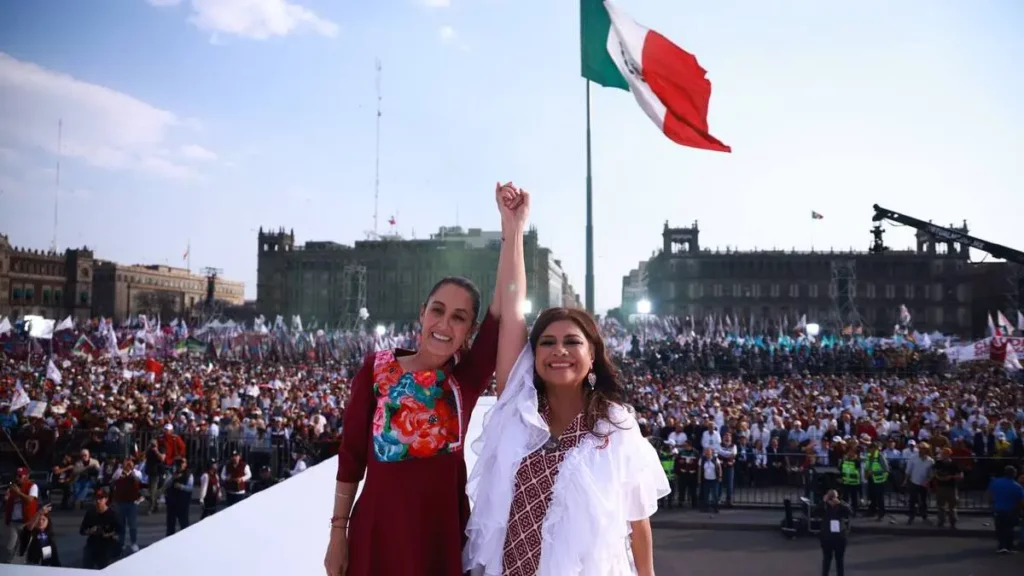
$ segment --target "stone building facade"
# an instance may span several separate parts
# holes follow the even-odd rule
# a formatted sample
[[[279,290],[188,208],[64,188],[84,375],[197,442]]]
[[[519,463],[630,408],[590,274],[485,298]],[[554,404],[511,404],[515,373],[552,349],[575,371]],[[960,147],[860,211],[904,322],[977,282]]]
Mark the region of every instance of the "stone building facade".
[[[13,247],[6,236],[0,234],[0,315],[18,319],[26,315],[36,315],[58,320],[71,316],[78,321],[101,316],[120,321],[127,317],[142,314],[160,315],[165,319],[194,317],[207,298],[209,289],[213,289],[212,296],[224,309],[244,305],[244,283],[217,277],[211,287],[207,277],[165,265],[125,265],[95,259],[92,251],[87,248],[69,249],[59,253]]]
[[[325,241],[310,241],[301,246],[296,245],[294,231],[258,231],[257,309],[267,317],[300,315],[305,322],[316,321],[322,326],[344,324],[363,308],[369,313],[370,322],[402,324],[416,320],[426,296],[437,281],[447,276],[463,276],[473,281],[481,290],[485,308],[493,295],[501,233],[455,227],[443,227],[428,239],[408,240],[396,236],[356,242],[351,246]],[[540,245],[536,229],[526,233],[524,245],[527,266],[528,296],[535,311],[564,304],[567,294],[576,298],[557,259],[549,249]]]
[[[166,321],[176,318],[192,318],[197,315],[209,296],[210,282],[206,276],[191,273],[185,269],[162,265],[125,265],[100,260],[96,263],[93,288],[94,294],[94,315],[113,318],[117,321],[140,314],[159,315]],[[244,283],[217,277],[213,282],[213,299],[227,306],[240,306],[244,304]]]
[[[69,316],[77,320],[89,319],[93,302],[92,283],[94,267],[93,252],[87,248],[71,249],[59,252],[25,249],[12,246],[7,236],[0,235],[0,315],[17,319],[26,315],[36,315],[59,320]]]
[[[647,293],[654,306],[654,313],[693,317],[697,323],[707,316],[738,318],[741,323],[778,324],[786,318],[792,327],[800,316],[834,330],[857,325],[866,333],[891,334],[898,318],[900,306],[905,304],[911,315],[915,330],[964,335],[984,333],[984,307],[991,305],[978,281],[989,282],[995,271],[982,269],[969,261],[968,247],[937,242],[920,232],[916,250],[888,250],[878,253],[850,251],[712,251],[700,248],[698,224],[674,229],[665,223],[662,249],[646,264]]]

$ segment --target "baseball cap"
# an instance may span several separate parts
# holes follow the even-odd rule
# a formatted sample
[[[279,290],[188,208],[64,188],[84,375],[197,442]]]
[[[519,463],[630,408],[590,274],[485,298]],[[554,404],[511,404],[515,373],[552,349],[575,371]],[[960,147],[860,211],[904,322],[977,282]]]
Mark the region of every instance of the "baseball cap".
[[[29,475],[29,469],[25,467],[18,467],[15,472],[16,477],[17,476],[25,476]]]
[[[108,497],[107,489],[100,488],[95,491],[94,496],[94,500],[107,499]]]

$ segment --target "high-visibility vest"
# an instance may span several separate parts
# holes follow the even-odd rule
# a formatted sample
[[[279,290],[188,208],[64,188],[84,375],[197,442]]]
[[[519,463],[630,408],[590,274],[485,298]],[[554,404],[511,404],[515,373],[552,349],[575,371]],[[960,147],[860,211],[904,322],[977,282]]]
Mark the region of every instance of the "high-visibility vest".
[[[856,485],[860,484],[860,474],[856,462],[852,460],[843,460],[840,468],[842,485]]]
[[[871,479],[874,484],[884,484],[888,478],[888,472],[885,471],[881,464],[880,457],[877,453],[869,455],[868,463],[868,470],[871,476]]]
[[[671,456],[662,456],[661,459],[661,463],[667,477],[670,481],[674,479],[674,465],[675,459]]]

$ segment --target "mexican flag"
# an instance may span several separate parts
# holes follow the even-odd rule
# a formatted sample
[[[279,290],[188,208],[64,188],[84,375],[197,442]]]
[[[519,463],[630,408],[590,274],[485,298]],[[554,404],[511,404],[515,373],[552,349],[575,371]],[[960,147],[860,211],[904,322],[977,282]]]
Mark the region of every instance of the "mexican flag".
[[[631,91],[644,112],[669,139],[683,146],[731,153],[731,148],[709,134],[707,119],[711,85],[695,57],[677,46],[657,32],[641,26],[606,0],[580,0],[582,77],[603,86]]]

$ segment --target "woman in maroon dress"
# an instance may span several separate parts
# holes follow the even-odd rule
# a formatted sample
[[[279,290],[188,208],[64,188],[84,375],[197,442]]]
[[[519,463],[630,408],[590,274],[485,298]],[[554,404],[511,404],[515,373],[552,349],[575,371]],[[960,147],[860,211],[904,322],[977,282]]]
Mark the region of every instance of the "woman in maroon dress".
[[[477,325],[481,296],[474,284],[464,278],[445,278],[432,289],[420,312],[421,333],[419,351],[387,350],[368,355],[352,382],[351,396],[344,413],[329,547],[324,560],[328,576],[462,576],[461,554],[469,508],[465,489],[467,476],[463,452],[470,416],[482,392],[490,383],[495,370],[498,324],[503,289],[513,282],[501,265],[511,258],[516,247],[503,241],[493,299],[470,348],[465,346]],[[496,186],[496,200],[503,215],[523,202],[524,194],[508,184]],[[353,508],[356,490],[365,473],[366,477],[361,495]]]

